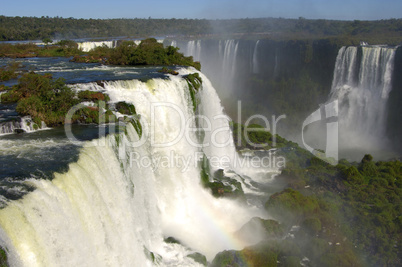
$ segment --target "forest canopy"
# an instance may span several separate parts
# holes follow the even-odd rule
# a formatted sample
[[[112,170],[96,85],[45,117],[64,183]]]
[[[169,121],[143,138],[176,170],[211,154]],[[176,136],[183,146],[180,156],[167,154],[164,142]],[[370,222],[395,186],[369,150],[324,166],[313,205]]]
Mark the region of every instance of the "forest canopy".
[[[115,37],[128,36],[132,37],[165,36],[173,35],[178,36],[211,36],[224,34],[240,36],[245,35],[255,35],[259,38],[290,39],[336,37],[365,39],[373,43],[402,43],[402,19],[394,19],[374,21],[362,21],[358,20],[348,21],[324,20],[325,19],[313,20],[303,18],[295,19],[273,18],[255,18],[220,20],[190,19],[143,19],[139,18],[131,19],[83,19],[52,17],[12,17],[0,16],[0,41],[33,40],[41,40],[45,38],[60,39]]]

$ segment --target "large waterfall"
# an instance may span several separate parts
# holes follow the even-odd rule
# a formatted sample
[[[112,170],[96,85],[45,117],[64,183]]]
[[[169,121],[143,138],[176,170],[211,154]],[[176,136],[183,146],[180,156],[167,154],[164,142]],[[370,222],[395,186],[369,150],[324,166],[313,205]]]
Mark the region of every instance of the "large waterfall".
[[[180,47],[180,51],[189,56],[193,56],[194,60],[200,61],[202,62],[203,70],[206,74],[213,81],[215,86],[219,88],[220,97],[228,97],[233,96],[236,79],[237,71],[242,69],[242,67],[238,65],[243,63],[238,60],[239,40],[228,39],[230,40],[221,40],[211,46],[201,40],[194,40],[183,42],[171,41],[168,45],[176,46]]]
[[[338,51],[323,40],[314,41],[311,45],[306,42],[278,42],[266,40],[221,40],[174,41],[186,55],[191,55],[202,62],[203,70],[211,80],[233,116],[236,112],[236,101],[241,100],[246,103],[242,107],[250,109],[256,108],[253,113],[260,112],[265,115],[280,114],[291,111],[293,107],[282,110],[281,106],[271,109],[275,101],[289,103],[293,106],[298,106],[300,102],[308,102],[296,112],[287,115],[284,128],[278,131],[281,135],[300,142],[301,124],[319,104],[327,99],[330,101],[339,100],[339,143],[342,157],[358,159],[365,153],[372,153],[381,158],[393,157],[393,153],[383,153],[391,148],[387,138],[392,123],[398,123],[395,118],[390,123],[388,110],[392,101],[388,100],[395,79],[394,60],[397,48],[383,45],[368,45],[343,47]],[[320,148],[326,140],[318,141],[326,134],[319,129],[309,129],[312,140]],[[276,96],[283,83],[288,83],[283,87],[289,91],[284,98],[274,99],[267,96]],[[400,135],[393,133],[391,143],[400,142]],[[309,79],[311,88],[304,88],[306,93],[297,97]],[[309,60],[307,50],[312,48],[312,54]]]
[[[330,101],[337,99],[340,107],[339,122],[340,144],[342,148],[365,150],[366,152],[383,150],[387,144],[385,131],[386,127],[387,105],[389,94],[392,88],[392,79],[394,60],[396,49],[395,47],[378,46],[363,46],[361,47],[342,47],[338,54],[335,67],[330,99]]]
[[[212,134],[205,134],[204,147],[195,145],[200,140],[195,131],[181,132],[184,128],[194,129],[197,125],[187,82],[179,76],[172,76],[168,79],[153,79],[143,82],[138,80],[105,82],[104,88],[94,83],[85,86],[108,92],[112,102],[125,101],[135,105],[143,130],[141,137],[131,124],[127,124],[126,131],[112,134],[86,143],[81,150],[78,161],[71,164],[66,173],[56,173],[53,179],[30,179],[25,182],[37,188],[19,200],[11,201],[0,211],[1,245],[9,250],[10,261],[13,266],[152,266],[156,264],[162,266],[200,266],[188,254],[199,251],[211,260],[217,252],[227,249],[241,249],[247,244],[236,238],[233,233],[254,216],[265,217],[259,209],[230,199],[214,198],[200,183],[200,160],[204,155],[226,155],[232,158],[237,157],[229,127],[216,92],[206,77],[201,74],[204,83],[198,94],[201,103],[199,116],[212,121],[210,128]],[[182,244],[164,242],[164,238],[171,236],[179,240]],[[181,76],[191,72],[186,69],[180,69]],[[214,145],[215,138],[219,144]]]

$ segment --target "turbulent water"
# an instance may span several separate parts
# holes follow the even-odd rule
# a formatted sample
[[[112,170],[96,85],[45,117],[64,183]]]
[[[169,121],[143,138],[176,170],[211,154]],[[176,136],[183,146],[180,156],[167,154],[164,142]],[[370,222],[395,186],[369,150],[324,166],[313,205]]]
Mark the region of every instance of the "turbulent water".
[[[118,40],[114,40],[110,41],[90,41],[78,42],[78,49],[80,49],[85,52],[88,52],[98,47],[102,47],[102,46],[110,48],[115,48],[118,44]],[[135,44],[139,45],[141,41],[142,40],[132,40]],[[164,41],[161,39],[156,40],[161,43]],[[131,39],[126,39],[129,40]]]
[[[194,60],[202,62],[203,69],[208,77],[213,81],[215,86],[219,89],[220,96],[225,98],[232,96],[236,82],[236,77],[238,69],[243,69],[243,61],[238,60],[239,40],[228,39],[230,40],[220,40],[212,46],[208,46],[201,40],[194,40],[186,42],[179,42],[175,41],[169,42],[165,42],[166,45],[174,45],[179,47],[181,52],[188,56],[193,56]],[[256,57],[254,62],[250,62],[250,64],[256,64],[250,68],[257,69],[257,59]]]
[[[366,153],[372,153],[381,158],[387,159],[396,155],[392,151],[392,145],[388,142],[386,129],[393,126],[387,125],[388,99],[393,85],[392,83],[395,75],[394,62],[397,47],[383,46],[371,46],[365,43],[361,46],[343,47],[339,50],[333,72],[332,86],[328,98],[329,102],[339,100],[339,147],[342,156],[354,160],[358,160]],[[259,74],[261,79],[275,79],[279,73],[293,67],[285,65],[283,57],[287,57],[287,64],[297,64],[297,59],[283,53],[293,54],[293,50],[269,44],[259,40],[227,40],[213,41],[198,40],[194,41],[175,41],[169,44],[178,45],[186,55],[190,55],[202,62],[203,69],[217,87],[220,96],[224,99],[242,99],[240,92],[247,92],[262,106],[264,102],[248,90],[248,84],[242,83],[244,75]],[[321,130],[325,125],[310,128],[308,136],[319,148],[323,148],[320,139],[327,134]],[[297,137],[299,133],[290,134],[282,130],[279,134],[295,138],[301,143]],[[287,114],[290,120],[293,114]],[[310,107],[313,112],[315,107]],[[277,51],[283,48],[283,51]]]
[[[14,197],[4,194],[2,201],[5,207],[0,210],[1,245],[7,249],[12,266],[198,266],[200,265],[186,255],[199,251],[210,260],[220,251],[227,249],[240,249],[249,244],[250,240],[241,240],[233,234],[254,216],[266,217],[261,204],[263,200],[246,202],[214,197],[200,183],[200,162],[204,155],[218,159],[211,171],[224,168],[226,174],[242,182],[245,191],[250,197],[265,193],[247,183],[254,178],[259,184],[269,184],[277,170],[269,168],[240,168],[235,162],[240,157],[235,150],[229,124],[217,94],[206,76],[202,75],[203,85],[197,96],[200,104],[195,114],[187,82],[180,76],[195,72],[195,69],[179,69],[180,75],[161,78],[156,77],[143,81],[135,79],[103,82],[103,87],[94,82],[74,84],[71,88],[98,90],[108,93],[112,104],[121,100],[134,104],[143,129],[141,138],[131,124],[127,124],[125,132],[115,132],[113,126],[108,130],[109,134],[89,141],[70,142],[68,138],[51,136],[54,130],[44,131],[46,138],[36,136],[28,140],[20,139],[35,133],[2,137],[4,159],[16,156],[27,158],[31,155],[30,163],[20,170],[20,177],[11,190],[22,191]],[[53,169],[49,166],[37,166],[48,171],[33,176],[31,166],[37,161],[49,162],[53,165],[65,166],[60,169]],[[6,169],[5,174],[0,184],[6,190],[16,174]],[[204,139],[195,130],[197,123],[205,126]],[[180,240],[181,244],[164,242],[164,239],[171,236]],[[69,68],[67,62],[57,75]],[[108,71],[117,72],[127,70],[122,68]],[[149,70],[144,69],[145,78]]]
[[[270,167],[255,168],[247,165],[248,159],[239,154],[235,149],[229,123],[216,91],[207,77],[201,73],[203,85],[196,95],[198,106],[195,111],[184,75],[195,72],[195,69],[179,68],[179,76],[159,74],[158,68],[114,67],[95,64],[74,64],[65,59],[49,59],[24,59],[25,69],[43,73],[50,72],[55,77],[64,77],[73,89],[102,91],[110,96],[110,105],[122,101],[134,104],[142,127],[142,135],[129,123],[124,127],[118,123],[105,126],[78,126],[70,132],[69,128],[48,129],[44,131],[33,131],[29,118],[16,119],[15,106],[0,105],[0,159],[3,164],[0,170],[0,245],[7,249],[11,266],[200,266],[189,255],[195,252],[203,253],[210,262],[218,252],[229,249],[241,249],[259,240],[258,232],[244,240],[235,233],[254,216],[267,218],[262,205],[269,196],[269,188],[278,170]],[[390,94],[395,47],[364,46],[360,47],[342,47],[337,57],[330,100],[338,100],[340,104],[340,134],[348,146],[379,146],[383,141],[387,101]],[[222,78],[216,84],[221,94],[231,96],[237,73],[245,69],[252,73],[263,74],[264,68],[261,58],[261,47],[258,41],[251,43],[245,60],[239,58],[239,51],[245,51],[237,40],[220,40],[217,47],[204,48],[202,41],[190,41],[185,44],[186,53],[202,61],[210,51],[215,59],[202,65],[204,70]],[[200,184],[201,162],[204,157],[209,157],[211,173],[222,168],[226,176],[240,182],[246,195],[246,202],[214,197]],[[167,237],[175,237],[181,244],[166,242]],[[20,135],[12,134],[17,129],[23,129],[28,133]],[[273,72],[278,71],[278,60],[275,56]],[[72,142],[70,137],[77,137],[79,141]]]
[[[102,41],[92,42],[88,41],[90,42],[79,42],[78,45],[78,49],[80,49],[85,52],[87,52],[94,49],[94,48],[99,47],[106,46],[104,47],[112,48],[116,47],[117,41]]]
[[[389,146],[385,131],[387,120],[387,106],[389,95],[392,89],[392,80],[395,52],[396,54],[396,47],[377,46],[364,46],[360,47],[342,47],[339,52],[337,57],[332,86],[331,95],[329,101],[338,100],[340,109],[339,120],[340,143],[343,149],[361,151],[359,157],[364,151],[367,152],[386,150]]]

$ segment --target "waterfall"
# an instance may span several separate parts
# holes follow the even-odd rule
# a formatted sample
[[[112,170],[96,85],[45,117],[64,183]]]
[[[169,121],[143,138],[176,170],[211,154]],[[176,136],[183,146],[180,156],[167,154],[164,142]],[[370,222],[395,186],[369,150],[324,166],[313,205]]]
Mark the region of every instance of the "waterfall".
[[[37,188],[19,200],[9,202],[8,206],[0,210],[1,242],[7,249],[13,266],[154,266],[201,266],[186,255],[197,251],[207,256],[210,261],[217,252],[227,249],[241,249],[247,244],[234,237],[233,233],[254,216],[264,217],[257,208],[243,206],[233,200],[213,197],[200,183],[200,171],[199,160],[203,154],[216,155],[236,154],[233,146],[204,148],[196,145],[198,138],[194,131],[182,133],[182,127],[195,128],[196,123],[187,82],[180,76],[170,76],[170,79],[152,79],[145,82],[137,80],[104,82],[104,89],[110,96],[111,102],[125,101],[135,105],[143,130],[141,138],[131,124],[127,124],[125,132],[112,134],[86,143],[81,150],[78,161],[70,164],[68,172],[55,174],[52,180],[29,179],[25,182]],[[214,119],[224,116],[220,101],[212,85],[204,75],[200,74],[203,80],[203,87],[198,95],[202,104],[199,115]],[[210,126],[211,132],[222,131],[222,136],[217,138],[220,144],[227,138],[232,139],[227,120],[220,120]],[[168,243],[162,240],[170,235],[181,241],[183,245]],[[206,135],[203,146],[214,138],[214,134]],[[186,69],[181,69],[180,75],[191,73]],[[89,87],[96,89],[96,85],[92,83]],[[177,138],[181,134],[187,138]]]
[[[22,132],[31,132],[35,131],[35,126],[37,130],[39,128],[44,128],[48,127],[42,122],[41,126],[36,126],[35,125],[30,116],[26,116],[24,117],[23,117],[18,120],[14,120],[0,123],[0,136],[2,135],[15,133]]]
[[[193,56],[194,60],[200,61],[203,67],[203,71],[214,83],[215,87],[218,87],[220,96],[226,98],[234,94],[236,84],[237,72],[247,64],[247,69],[250,70],[250,58],[247,62],[240,61],[238,57],[239,45],[240,41],[231,39],[229,40],[223,40],[207,42],[203,40],[192,40],[183,42],[177,41],[168,42],[172,45],[178,46],[185,56]]]
[[[396,47],[376,46],[364,46],[362,47],[342,47],[339,51],[336,61],[330,99],[330,101],[338,99],[340,111],[339,117],[340,123],[341,146],[342,145],[349,149],[362,148],[368,151],[384,149],[386,142],[385,132],[386,126],[386,109],[389,93],[393,87],[391,83]],[[361,56],[359,58],[359,48],[361,52]]]
[[[256,74],[260,72],[259,68],[258,55],[259,57],[258,50],[258,49],[260,41],[258,39],[257,41],[254,48],[252,60],[252,72]]]
[[[78,45],[78,49],[79,49],[85,52],[88,52],[97,47],[105,46],[109,48],[115,48],[117,44],[117,41],[96,41],[94,42],[79,42]]]
[[[222,94],[223,97],[228,97],[233,94],[237,67],[237,55],[239,42],[234,40],[225,40],[223,46],[219,46],[224,50],[219,52],[222,56],[222,65],[221,72],[222,82],[224,86]]]
[[[339,51],[337,56],[332,85],[332,91],[336,90],[344,85],[354,86],[356,82],[354,76],[356,68],[357,60],[357,55],[358,47],[342,47]]]
[[[201,57],[201,40],[191,40],[193,41],[189,41],[187,45],[187,49],[186,54],[189,55],[193,56],[194,60],[196,61],[200,61]]]
[[[170,46],[177,47],[178,46],[177,41],[173,40],[173,42],[172,40]]]
[[[237,52],[238,48],[238,44],[239,43],[234,40],[226,40],[224,46],[223,55],[222,68],[224,71],[224,75],[228,76],[231,81],[233,77],[234,77],[236,68]]]

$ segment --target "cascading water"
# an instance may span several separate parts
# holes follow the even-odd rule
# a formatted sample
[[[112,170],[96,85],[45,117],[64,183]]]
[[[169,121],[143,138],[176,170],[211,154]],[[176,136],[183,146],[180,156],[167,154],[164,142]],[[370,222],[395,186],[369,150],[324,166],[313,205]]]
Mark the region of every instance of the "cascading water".
[[[117,41],[96,41],[94,42],[79,42],[78,45],[78,49],[79,49],[85,52],[88,52],[97,47],[105,46],[109,48],[115,48],[117,44]]]
[[[386,125],[386,108],[389,94],[392,88],[391,81],[396,47],[374,46],[364,46],[362,47],[342,47],[339,52],[337,57],[332,86],[330,101],[337,99],[339,103],[340,112],[339,117],[339,128],[341,149],[355,149],[364,150],[367,152],[383,150],[387,144],[385,133]],[[361,52],[361,57],[359,57],[359,48]]]
[[[172,45],[177,45],[186,56],[193,56],[194,60],[202,62],[203,70],[206,74],[209,77],[213,80],[215,87],[218,87],[220,96],[226,98],[232,96],[236,82],[238,67],[240,63],[238,59],[239,41],[230,39],[231,40],[221,40],[212,46],[208,46],[203,40],[192,40],[184,42],[176,41],[172,41],[167,44]],[[247,62],[248,66],[250,64],[248,60]]]
[[[200,266],[186,255],[195,251],[202,252],[210,261],[216,253],[225,249],[241,249],[246,244],[232,234],[254,216],[265,217],[259,209],[227,199],[217,199],[201,186],[199,160],[204,154],[217,156],[226,155],[237,156],[233,146],[215,147],[212,141],[217,138],[219,144],[232,139],[227,121],[221,119],[224,114],[217,94],[206,77],[201,74],[203,86],[199,95],[202,105],[199,109],[201,115],[216,121],[211,124],[210,131],[217,134],[205,135],[204,148],[192,144],[198,140],[197,136],[192,130],[185,134],[186,138],[177,138],[184,126],[194,128],[196,123],[191,99],[186,81],[180,77],[170,76],[170,80],[154,79],[144,82],[138,80],[105,82],[103,88],[94,83],[87,87],[108,92],[112,102],[125,101],[135,105],[143,130],[141,138],[132,125],[127,123],[126,133],[115,133],[87,143],[82,148],[77,162],[70,164],[68,172],[56,174],[52,180],[29,179],[25,182],[37,188],[19,200],[10,202],[0,212],[1,238],[2,246],[7,248],[12,266],[154,266]],[[181,241],[183,245],[168,243],[162,240],[170,235]],[[180,75],[190,74],[188,69],[180,69]],[[211,142],[210,147],[206,147],[205,142]]]
[[[257,73],[256,74],[260,72],[259,68],[259,64],[258,49],[260,41],[258,39],[257,41],[254,48],[252,60],[252,67],[253,73]]]
[[[16,133],[21,132],[32,132],[40,128],[45,128],[47,127],[43,122],[39,125],[35,126],[35,124],[32,120],[30,116],[26,116],[19,119],[18,121],[16,120],[9,121],[0,123],[0,135]]]
[[[226,72],[223,74],[228,76],[230,80],[233,80],[234,75],[235,75],[237,59],[237,55],[238,47],[239,43],[234,40],[226,40],[224,43],[224,48],[222,52],[219,53],[223,54],[222,69]]]
[[[354,77],[356,68],[357,60],[357,55],[358,47],[352,47],[342,47],[339,51],[337,56],[332,85],[332,91],[334,91],[338,88],[342,87],[344,85],[354,86],[356,82],[356,77]]]
[[[193,41],[189,41],[187,45],[187,49],[186,54],[189,55],[193,56],[194,60],[196,61],[200,61],[201,57],[201,40],[196,40],[198,41],[191,40]],[[172,45],[173,47],[173,44]]]

